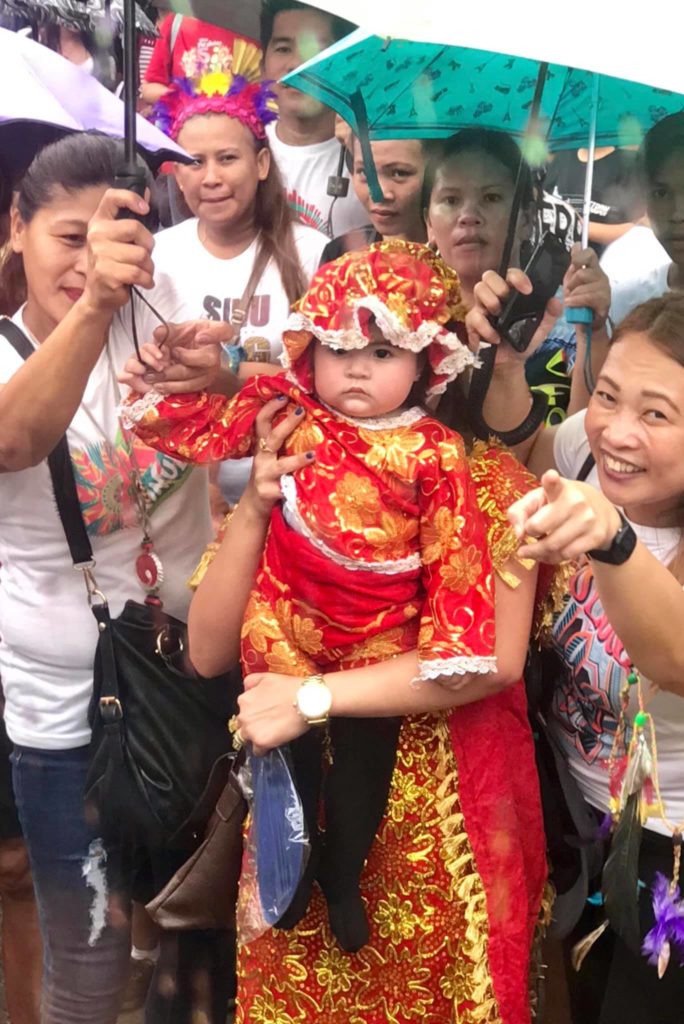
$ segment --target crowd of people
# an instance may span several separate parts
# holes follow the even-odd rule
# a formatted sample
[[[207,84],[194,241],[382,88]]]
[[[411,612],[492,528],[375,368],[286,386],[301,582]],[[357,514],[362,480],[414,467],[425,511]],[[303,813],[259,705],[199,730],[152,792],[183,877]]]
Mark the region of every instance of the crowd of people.
[[[505,132],[469,127],[441,140],[387,139],[364,148],[330,108],[278,80],[353,29],[351,24],[299,0],[262,0],[260,40],[170,12],[163,17],[142,76],[139,109],[188,153],[190,162],[166,165],[141,196],[113,187],[123,143],[95,132],[71,133],[39,150],[18,180],[1,182],[0,341],[0,888],[5,991],[11,1024],[114,1024],[123,1009],[143,1009],[147,1024],[414,1024],[528,1024],[545,1021],[543,962],[555,943],[573,1024],[679,1024],[684,957],[681,849],[684,830],[684,661],[678,633],[684,574],[684,111],[657,122],[637,148],[598,149],[588,249],[578,244],[586,150],[554,154],[545,170],[528,167],[517,141]],[[286,750],[311,849],[284,912],[255,938],[234,926],[163,928],[144,909],[194,852],[203,835],[130,852],[107,836],[85,793],[91,776],[95,655],[102,630],[88,607],[105,595],[112,618],[144,595],[187,628],[187,653],[197,679],[241,678],[215,709],[236,749],[255,759]],[[568,269],[522,354],[503,339],[495,324],[510,296],[533,287],[523,269],[538,242],[550,232],[568,252]],[[75,573],[52,455],[65,436],[91,561]],[[487,344],[497,353],[482,412],[493,436],[477,439],[467,389]],[[512,449],[494,439],[523,423],[540,393],[549,401],[544,422]],[[91,71],[84,43],[61,31],[61,52]],[[364,153],[371,152],[383,198],[371,196]],[[239,899],[255,884],[249,838]],[[592,311],[590,330],[564,314],[578,306]],[[514,214],[510,268],[500,267]]]

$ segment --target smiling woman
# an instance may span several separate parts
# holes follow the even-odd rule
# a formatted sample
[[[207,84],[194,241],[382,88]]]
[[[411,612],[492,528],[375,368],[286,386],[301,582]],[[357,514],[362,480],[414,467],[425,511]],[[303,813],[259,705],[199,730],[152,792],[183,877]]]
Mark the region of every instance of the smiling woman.
[[[617,889],[607,860],[602,882],[611,929],[592,952],[579,976],[573,970],[568,978],[576,1018],[589,1024],[630,1019],[649,1024],[676,1019],[684,994],[681,970],[667,962],[679,949],[665,915],[682,914],[680,848],[684,819],[684,789],[681,767],[684,750],[684,664],[681,641],[684,571],[684,296],[673,293],[638,306],[617,329],[588,408],[562,423],[555,434],[554,463],[564,479],[551,469],[542,476],[542,486],[513,507],[510,514],[520,537],[526,537],[519,556],[545,560],[588,556],[571,580],[565,606],[553,625],[553,643],[566,668],[553,697],[549,717],[552,731],[597,822],[608,812],[630,825],[630,807],[643,815],[644,829],[613,832],[611,860],[630,881]],[[600,924],[599,911],[588,907],[571,941],[580,940]],[[576,480],[590,464],[585,484]]]
[[[231,322],[236,336],[227,354],[231,367],[243,379],[264,370],[264,363],[274,363],[282,350],[281,333],[291,305],[303,293],[319,261],[325,236],[292,220],[277,166],[271,155],[265,129],[275,116],[268,87],[215,71],[207,73],[198,54],[186,54],[186,67],[194,67],[193,78],[163,98],[156,109],[159,124],[195,158],[191,166],[176,165],[176,180],[194,217],[155,236],[155,266],[178,281],[185,317]],[[222,467],[218,477],[225,496],[232,504],[238,500],[249,476],[249,462]]]

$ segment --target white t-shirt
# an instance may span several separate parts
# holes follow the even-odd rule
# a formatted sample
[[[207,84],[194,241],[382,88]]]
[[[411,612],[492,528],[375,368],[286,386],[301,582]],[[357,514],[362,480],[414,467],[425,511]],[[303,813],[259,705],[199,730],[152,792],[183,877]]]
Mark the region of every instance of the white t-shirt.
[[[337,174],[340,154],[340,142],[334,137],[319,143],[303,146],[293,146],[282,142],[277,136],[276,123],[271,123],[266,129],[269,145],[284,181],[288,203],[300,222],[325,233],[330,238],[335,238],[352,230],[363,227],[368,223],[368,215],[356,195],[351,182],[347,196],[335,199],[327,194],[328,179]]]
[[[668,276],[671,260],[665,263],[654,267],[641,275],[616,283],[612,288],[612,293],[610,311],[610,317],[614,325],[618,326],[628,313],[642,303],[652,298],[659,297],[669,292]]]
[[[257,239],[240,255],[229,259],[222,259],[211,254],[199,239],[197,218],[192,218],[156,234],[153,258],[157,274],[171,278],[179,294],[182,320],[203,318],[229,322],[233,305],[239,306],[246,290],[257,253]],[[282,332],[290,312],[290,306],[276,263],[270,260],[255,291],[241,337],[241,344],[250,350],[250,339],[257,339],[258,361],[276,362],[282,350]],[[300,224],[294,224],[295,242],[307,285],[318,267],[327,239],[323,234]]]
[[[199,239],[197,219],[193,218],[156,234],[153,258],[157,272],[172,279],[181,294],[182,320],[202,318],[229,321],[234,302],[239,305],[247,287],[257,251],[257,239],[242,254],[230,259],[221,259],[209,253]],[[276,263],[272,260],[268,264],[256,289],[241,336],[241,343],[258,361],[276,362],[282,351],[282,332],[291,309]],[[295,241],[307,284],[319,266],[321,254],[327,242],[326,235],[300,224],[294,224]],[[219,469],[218,484],[226,500],[232,504],[237,503],[248,481],[251,468],[251,459],[225,461]]]
[[[551,724],[567,755],[570,769],[588,802],[603,811],[609,808],[609,783],[608,762],[620,713],[620,695],[631,661],[604,613],[589,567],[583,567],[573,578],[564,608],[556,617],[553,629],[554,646],[569,669],[568,676],[557,688],[552,705]],[[684,819],[684,776],[681,769],[684,756],[684,699],[668,692],[659,691],[647,704],[656,728],[660,785],[668,818],[676,823]],[[557,468],[564,477],[576,479],[589,453],[589,444],[584,430],[585,411],[572,416],[559,426],[555,440],[554,451]],[[632,523],[638,538],[661,563],[669,564],[681,537],[678,529],[659,529]],[[650,830],[671,835],[659,818],[651,818],[646,825]],[[585,480],[594,487],[600,488],[595,466]],[[633,691],[628,716],[631,720],[638,709]],[[649,683],[644,679],[642,685],[646,694]]]
[[[627,282],[633,281],[643,275],[647,275],[665,264],[669,265],[671,261],[666,251],[656,237],[652,229],[644,225],[635,225],[624,234],[606,247],[600,261],[600,265],[609,278],[612,288]]]
[[[0,474],[0,674],[4,691],[7,732],[14,743],[42,749],[67,749],[87,744],[90,736],[86,713],[92,690],[92,669],[98,634],[88,603],[82,574],[74,570],[52,490],[47,461],[22,471]],[[82,402],[67,432],[81,507],[96,562],[95,577],[116,617],[127,599],[143,600],[145,595],[134,569],[142,537],[132,493],[129,446],[122,435],[117,414],[119,395],[115,377],[133,351],[128,308],[114,319],[107,344],[89,378]],[[211,536],[207,473],[157,453],[136,441],[133,448],[148,502],[154,547],[165,569],[160,595],[168,612],[184,621],[191,594],[186,584]],[[0,383],[7,383],[23,362],[4,337],[0,337]],[[171,285],[167,280],[147,295],[162,315],[175,319]],[[141,340],[149,336],[157,322],[138,300],[135,313]],[[13,321],[28,334],[20,310]]]

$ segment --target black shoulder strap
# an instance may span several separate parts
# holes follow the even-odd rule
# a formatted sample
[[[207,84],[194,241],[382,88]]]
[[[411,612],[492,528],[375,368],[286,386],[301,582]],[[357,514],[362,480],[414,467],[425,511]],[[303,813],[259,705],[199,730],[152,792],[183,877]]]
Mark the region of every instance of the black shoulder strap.
[[[65,434],[48,457],[48,465],[58,510],[74,565],[81,565],[92,561],[93,557],[92,549],[82,516],[67,440]],[[0,332],[24,360],[28,359],[35,351],[27,337],[11,320],[4,318],[0,320]]]
[[[577,475],[576,480],[581,482],[585,481],[595,465],[595,460],[591,452],[589,454],[583,463]]]

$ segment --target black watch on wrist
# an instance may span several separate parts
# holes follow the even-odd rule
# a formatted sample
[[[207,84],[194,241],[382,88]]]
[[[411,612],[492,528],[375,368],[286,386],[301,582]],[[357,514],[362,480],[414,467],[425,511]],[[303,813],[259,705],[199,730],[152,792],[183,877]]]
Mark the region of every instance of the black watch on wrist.
[[[621,525],[610,546],[607,550],[594,549],[586,553],[590,559],[613,565],[620,565],[627,561],[633,552],[637,542],[637,536],[621,511],[617,510],[621,520]]]

